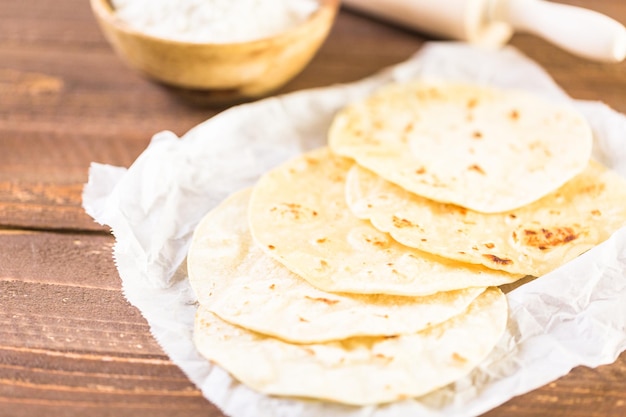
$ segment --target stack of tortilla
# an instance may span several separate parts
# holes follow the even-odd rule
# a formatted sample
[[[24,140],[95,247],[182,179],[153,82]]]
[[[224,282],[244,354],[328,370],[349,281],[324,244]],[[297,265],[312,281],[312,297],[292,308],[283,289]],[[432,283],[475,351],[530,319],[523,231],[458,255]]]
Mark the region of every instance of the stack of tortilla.
[[[266,173],[253,188],[237,192],[205,216],[195,232],[188,256],[188,275],[199,301],[194,338],[199,351],[249,387],[270,395],[300,397],[358,405],[380,404],[420,396],[465,376],[489,354],[505,330],[508,312],[505,294],[497,287],[527,276],[539,277],[601,242],[626,223],[626,181],[591,159],[592,134],[585,120],[565,104],[548,102],[521,92],[445,82],[418,81],[389,86],[339,112],[329,131],[329,146],[303,154]]]

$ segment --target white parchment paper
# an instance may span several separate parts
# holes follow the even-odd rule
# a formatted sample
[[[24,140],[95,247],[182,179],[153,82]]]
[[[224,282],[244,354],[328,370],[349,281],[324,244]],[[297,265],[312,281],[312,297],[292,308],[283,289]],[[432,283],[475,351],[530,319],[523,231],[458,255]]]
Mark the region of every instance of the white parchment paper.
[[[506,334],[491,355],[471,375],[424,397],[382,406],[356,407],[263,396],[234,381],[225,371],[203,359],[192,345],[192,330],[197,301],[188,284],[184,262],[192,232],[203,215],[233,191],[253,185],[259,175],[288,158],[326,143],[325,133],[335,112],[352,100],[362,98],[384,83],[422,76],[470,81],[494,86],[524,89],[557,100],[570,100],[541,68],[510,46],[499,51],[475,49],[458,43],[429,43],[410,60],[357,83],[299,92],[231,108],[196,127],[180,138],[169,132],[159,132],[132,166],[127,169],[93,163],[83,197],[84,208],[97,222],[111,226],[116,239],[114,255],[127,299],[143,313],[161,347],[214,404],[233,417],[283,416],[288,417],[341,416],[473,416],[486,412],[514,396],[535,389],[568,373],[575,365],[595,366],[613,362],[626,347],[626,228],[617,232],[607,241],[555,271],[508,293],[511,315]],[[600,103],[571,101],[589,120],[595,135],[594,157],[626,177],[626,118]]]

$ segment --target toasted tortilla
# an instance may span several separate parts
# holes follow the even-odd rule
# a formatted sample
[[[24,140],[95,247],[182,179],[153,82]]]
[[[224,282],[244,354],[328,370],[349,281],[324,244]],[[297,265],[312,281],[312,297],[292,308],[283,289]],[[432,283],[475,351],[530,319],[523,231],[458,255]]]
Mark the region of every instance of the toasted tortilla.
[[[194,331],[194,342],[199,352],[208,359],[220,365],[240,381],[259,392],[274,395],[312,398],[355,405],[377,404],[419,396],[448,384],[464,376],[489,354],[502,335],[506,327],[508,308],[505,296],[496,288],[490,288],[472,302],[466,311],[445,322],[415,334],[392,337],[371,337],[351,338],[340,341],[306,345],[290,343],[227,323],[201,305],[198,311]]]
[[[543,275],[605,240],[615,231],[626,224],[626,180],[597,162],[591,160],[586,169],[559,189],[531,204],[518,209],[502,213],[484,214],[449,204],[439,203],[413,194],[367,170],[355,165],[348,174],[346,190],[347,203],[357,217],[370,220],[377,229],[391,234],[393,238],[402,244],[438,255],[466,262],[481,264],[495,269],[536,276]]]
[[[524,92],[461,83],[417,81],[387,86],[368,98],[347,107],[336,116],[329,131],[329,145],[336,154],[355,159],[359,164],[404,189],[435,201],[454,204],[484,213],[505,212],[529,204],[554,191],[585,168],[592,151],[592,132],[585,119],[567,104],[550,102]]]
[[[206,215],[196,228],[188,255],[188,271],[190,283],[202,305],[226,321],[254,331],[296,343],[308,343],[342,339],[358,336],[388,336],[414,333],[444,321],[465,311],[470,303],[483,292],[485,288],[471,288],[420,297],[410,297],[383,295],[329,294],[314,287],[265,254],[252,240],[247,221],[248,205],[251,191],[247,189],[233,195]]]
[[[471,287],[485,287],[511,283],[523,276],[504,272],[441,257],[399,244],[386,233],[380,232],[367,221],[359,219],[348,209],[345,199],[345,184],[346,174],[353,164],[349,159],[333,155],[328,148],[321,148],[299,156],[264,174],[254,187],[249,206],[249,220],[251,233],[256,242],[267,254],[316,287],[325,291],[335,292],[421,296]]]

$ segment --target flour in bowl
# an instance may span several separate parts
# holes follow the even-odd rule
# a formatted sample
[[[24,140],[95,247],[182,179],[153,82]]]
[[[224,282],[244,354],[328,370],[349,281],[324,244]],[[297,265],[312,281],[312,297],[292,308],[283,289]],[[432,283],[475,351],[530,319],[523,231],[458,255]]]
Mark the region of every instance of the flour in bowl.
[[[111,0],[117,16],[134,29],[150,35],[173,40],[193,42],[221,43],[242,42],[273,36],[306,20],[319,6],[319,0],[146,0]]]

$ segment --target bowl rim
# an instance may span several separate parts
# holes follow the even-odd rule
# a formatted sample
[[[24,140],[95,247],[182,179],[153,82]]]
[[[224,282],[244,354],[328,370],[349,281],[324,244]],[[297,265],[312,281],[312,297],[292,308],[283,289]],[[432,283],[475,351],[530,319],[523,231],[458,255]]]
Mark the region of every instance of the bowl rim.
[[[273,35],[247,41],[227,42],[200,42],[180,40],[161,37],[146,33],[134,28],[122,20],[115,17],[114,8],[110,0],[90,0],[91,7],[95,15],[117,30],[124,32],[130,35],[144,38],[151,41],[181,46],[194,47],[206,46],[221,47],[229,47],[244,46],[249,47],[259,45],[263,45],[274,40],[288,37],[292,34],[302,30],[329,13],[331,22],[339,11],[341,0],[315,0],[319,3],[319,7],[303,22]]]

